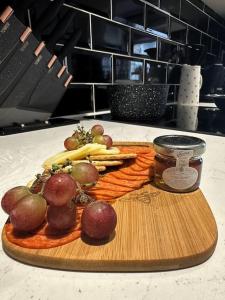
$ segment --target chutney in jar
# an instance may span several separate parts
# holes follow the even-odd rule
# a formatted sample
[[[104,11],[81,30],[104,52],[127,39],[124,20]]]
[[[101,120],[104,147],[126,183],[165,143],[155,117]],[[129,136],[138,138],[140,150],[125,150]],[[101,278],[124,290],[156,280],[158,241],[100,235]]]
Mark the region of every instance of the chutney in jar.
[[[155,152],[156,150],[155,163],[155,168],[154,181],[155,185],[164,190],[172,192],[191,192],[195,190],[199,187],[201,177],[203,160],[201,156],[205,151],[205,142],[201,139],[194,137],[187,136],[181,135],[168,135],[164,136],[160,136],[153,141]]]

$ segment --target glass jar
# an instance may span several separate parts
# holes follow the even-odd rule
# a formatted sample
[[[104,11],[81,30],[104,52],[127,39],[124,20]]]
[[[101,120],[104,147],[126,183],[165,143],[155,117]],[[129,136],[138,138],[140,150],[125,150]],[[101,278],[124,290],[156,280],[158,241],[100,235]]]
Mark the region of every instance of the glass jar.
[[[199,187],[200,183],[202,169],[202,165],[203,161],[201,156],[205,151],[206,144],[203,140],[196,137],[187,136],[183,135],[166,135],[155,138],[153,142],[154,148],[156,152],[155,161],[155,171],[154,182],[158,187],[167,191],[174,192],[191,192],[195,190]]]

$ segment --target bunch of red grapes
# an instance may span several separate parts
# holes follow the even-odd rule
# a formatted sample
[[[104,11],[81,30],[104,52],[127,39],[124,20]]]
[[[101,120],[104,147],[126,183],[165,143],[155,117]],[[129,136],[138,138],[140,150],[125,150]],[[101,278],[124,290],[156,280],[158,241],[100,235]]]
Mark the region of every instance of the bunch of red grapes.
[[[10,220],[15,230],[25,232],[31,232],[35,230],[47,221],[49,226],[59,231],[63,231],[72,228],[76,225],[76,206],[75,199],[81,191],[82,186],[93,184],[97,182],[99,177],[97,169],[91,163],[79,163],[72,167],[72,174],[62,173],[58,173],[51,176],[43,183],[38,193],[32,193],[28,187],[24,186],[18,186],[13,188],[6,192],[2,199],[1,204],[4,211],[9,214]],[[111,234],[116,227],[117,219],[116,213],[112,206],[102,201],[95,201],[94,200],[84,208],[81,221],[83,232],[92,238],[99,239],[105,238]],[[100,128],[98,124],[92,128]]]
[[[113,142],[112,139],[109,135],[105,135],[104,133],[104,129],[101,125],[97,124],[92,127],[90,132],[85,132],[84,128],[79,128],[79,130],[76,130],[71,137],[66,138],[65,142],[64,140],[64,145],[67,150],[75,150],[84,145],[88,143],[96,143],[106,145],[107,149],[112,147]]]

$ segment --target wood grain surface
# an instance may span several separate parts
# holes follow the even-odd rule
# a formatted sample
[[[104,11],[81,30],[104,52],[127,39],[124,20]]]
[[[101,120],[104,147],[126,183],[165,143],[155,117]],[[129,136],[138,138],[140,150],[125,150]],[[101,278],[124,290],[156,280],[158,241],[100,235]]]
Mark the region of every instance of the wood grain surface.
[[[217,241],[217,228],[215,220],[205,198],[200,189],[190,193],[179,194],[166,192],[155,187],[151,184],[146,184],[143,188],[129,193],[118,199],[113,206],[117,212],[118,222],[115,232],[109,240],[95,243],[82,237],[66,245],[49,249],[34,250],[20,247],[13,244],[8,241],[5,234],[4,227],[2,233],[2,240],[3,248],[8,255],[19,261],[33,265],[50,268],[70,270],[95,271],[127,271],[131,272],[144,271],[153,271],[179,269],[197,265],[207,260],[213,253],[215,249]]]
[[[22,248],[11,243],[7,240],[3,229],[2,236],[3,248],[8,255],[22,262],[39,266],[60,269],[94,271],[146,271],[167,270],[184,268],[199,264],[208,259],[214,251],[217,240],[217,227],[211,211],[201,191],[199,190],[186,194],[178,194],[166,192],[158,189],[151,185],[147,185],[141,189],[130,193],[117,200],[114,205],[118,218],[118,224],[114,235],[110,237],[110,240],[98,244],[94,244],[87,240],[79,239],[63,246],[49,249],[37,250]]]

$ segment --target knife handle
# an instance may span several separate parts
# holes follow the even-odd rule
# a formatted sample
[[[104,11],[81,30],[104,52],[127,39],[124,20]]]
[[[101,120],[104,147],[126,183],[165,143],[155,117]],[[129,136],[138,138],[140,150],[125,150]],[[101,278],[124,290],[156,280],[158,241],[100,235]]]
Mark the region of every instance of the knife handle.
[[[0,16],[0,21],[4,24],[6,23],[9,18],[10,18],[14,11],[12,7],[8,6],[6,8]]]
[[[65,88],[67,88],[71,81],[73,77],[74,76],[70,75],[64,84]]]

